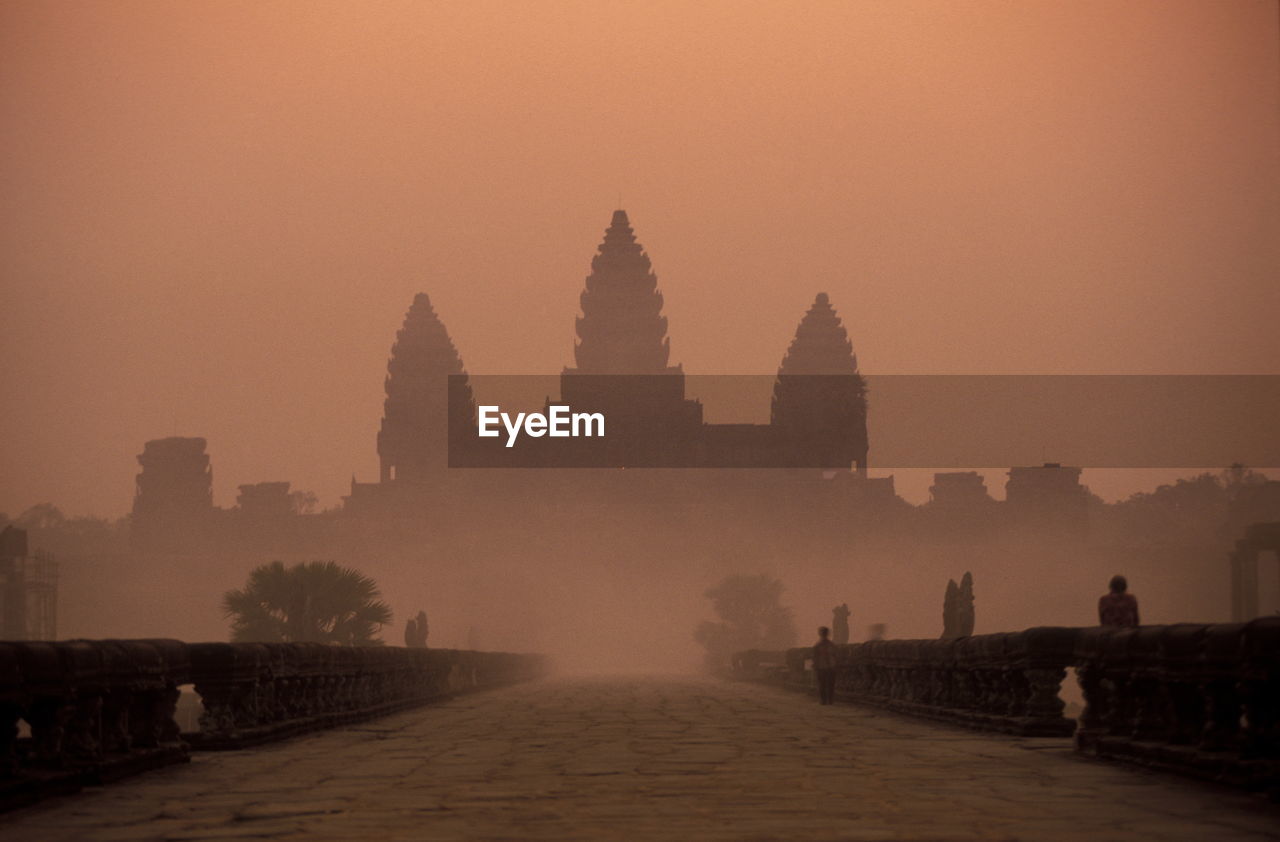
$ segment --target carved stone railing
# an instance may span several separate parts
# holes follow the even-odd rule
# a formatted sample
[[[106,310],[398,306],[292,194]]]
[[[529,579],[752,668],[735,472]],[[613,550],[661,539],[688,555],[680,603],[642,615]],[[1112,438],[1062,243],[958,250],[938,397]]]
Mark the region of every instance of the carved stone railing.
[[[316,644],[188,644],[173,640],[106,640],[54,642],[0,642],[0,809],[13,808],[51,794],[70,791],[157,766],[187,761],[190,749],[239,748],[305,731],[349,723],[464,692],[532,679],[546,670],[542,656],[390,647],[333,647]],[[198,733],[181,734],[174,717],[182,686],[192,684],[204,707]],[[25,723],[30,735],[19,738],[19,723]]]
[[[1019,632],[968,637],[951,640],[881,640],[838,647],[836,699],[886,708],[904,713],[955,722],[981,729],[1028,736],[1071,736],[1076,724],[1063,716],[1064,705],[1058,696],[1061,682],[1072,659],[1078,629],[1043,627]],[[763,657],[734,657],[734,672],[741,677],[781,684],[792,689],[811,690],[814,672],[806,666],[812,649],[804,647],[773,654],[775,662],[781,655],[786,671],[769,670]]]
[[[48,794],[75,790],[86,784],[101,783],[148,768],[187,760],[187,750],[180,740],[173,716],[181,685],[190,681],[187,648],[182,642],[167,640],[126,640],[117,641],[0,642],[0,809],[21,805]],[[31,736],[18,740],[19,720],[26,722]]]
[[[1086,704],[1076,738],[1077,749],[1088,754],[1172,770],[1239,786],[1268,790],[1280,796],[1280,616],[1239,624],[1184,624],[1120,630],[1098,628],[1083,630],[1078,640],[1075,661]]]
[[[1185,624],[1128,629],[1092,628],[1044,628],[947,640],[889,640],[838,647],[837,699],[1013,734],[1074,737],[1081,753],[1142,764],[1280,795],[1280,616],[1237,624]],[[813,692],[815,675],[809,667],[810,647],[779,652],[742,651],[732,658],[733,676]],[[1058,691],[1067,666],[1075,666],[1086,704],[1078,723],[1065,719]]]
[[[278,644],[208,643],[189,645],[194,686],[204,705],[199,732],[185,736],[195,749],[239,748],[305,731],[338,725],[387,713],[467,691],[495,687],[535,678],[545,670],[545,659],[539,656],[453,650],[380,647],[337,647],[303,643]]]

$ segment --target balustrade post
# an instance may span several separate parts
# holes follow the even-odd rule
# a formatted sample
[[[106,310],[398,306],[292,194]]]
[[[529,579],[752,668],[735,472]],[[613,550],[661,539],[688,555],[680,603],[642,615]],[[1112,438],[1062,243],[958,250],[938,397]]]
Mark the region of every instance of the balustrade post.
[[[1204,635],[1201,688],[1206,703],[1205,724],[1199,743],[1201,750],[1217,752],[1234,750],[1238,747],[1242,706],[1238,685],[1237,666],[1240,654],[1243,624],[1221,624],[1207,627]]]
[[[1104,683],[1111,703],[1108,707],[1107,736],[1129,739],[1133,736],[1136,706],[1133,670],[1134,665],[1128,653],[1137,629],[1117,629],[1108,640],[1108,647],[1103,653]]]
[[[1076,747],[1081,750],[1095,750],[1098,742],[1108,731],[1108,723],[1113,715],[1110,709],[1113,700],[1109,692],[1110,686],[1106,680],[1105,658],[1113,630],[1105,627],[1083,629],[1078,638],[1073,655],[1076,667],[1077,681],[1084,698],[1084,706],[1076,732]]]
[[[1161,639],[1160,664],[1168,702],[1167,714],[1169,719],[1166,737],[1171,745],[1195,745],[1204,729],[1207,705],[1200,686],[1201,656],[1207,627],[1201,624],[1179,624],[1167,627]]]
[[[69,693],[61,749],[64,758],[76,764],[98,761],[103,757],[102,734],[102,703],[106,679],[104,653],[98,646],[82,641],[54,643],[61,661]]]
[[[197,693],[201,696],[204,710],[200,718],[201,736],[217,741],[237,738],[242,731],[257,725],[257,713],[254,706],[254,694],[259,677],[260,664],[263,654],[261,645],[247,644],[205,643],[190,645],[192,678]]]
[[[152,709],[156,740],[162,745],[177,745],[181,743],[181,729],[176,717],[182,686],[191,683],[191,663],[187,644],[174,639],[151,639],[144,642],[155,648],[161,657],[163,668],[161,687],[155,696],[155,704]]]
[[[25,718],[31,728],[31,751],[30,762],[35,765],[56,768],[63,766],[63,742],[65,727],[72,714],[73,690],[54,644],[45,642],[16,642],[21,672],[30,696]]]
[[[110,697],[110,705],[114,710],[115,741],[126,745],[125,751],[135,748],[156,748],[164,742],[167,728],[172,722],[173,711],[166,710],[166,679],[164,658],[156,647],[145,641],[113,641],[118,668]],[[121,725],[127,731],[127,735],[120,734]]]
[[[12,644],[0,642],[0,778],[11,777],[16,774],[20,766],[17,750],[18,723],[30,702],[29,693],[21,672],[17,648]]]
[[[1131,677],[1130,686],[1133,700],[1131,736],[1133,740],[1152,742],[1165,742],[1172,733],[1170,709],[1171,703],[1164,679],[1164,670],[1161,658],[1162,650],[1162,640],[1168,628],[1164,626],[1150,626],[1137,629],[1129,640],[1128,660]]]
[[[1060,696],[1061,685],[1076,648],[1080,630],[1054,627],[1036,627],[1020,633],[1015,637],[1018,654],[1015,663],[1021,666],[1020,683],[1025,685],[1025,697],[1016,727],[1021,734],[1048,736],[1070,736],[1076,728],[1076,723],[1063,717],[1065,705]]]
[[[1280,770],[1280,617],[1266,617],[1247,623],[1242,630],[1242,665],[1240,686],[1242,706],[1244,714],[1244,732],[1242,736],[1242,757],[1247,760],[1268,759],[1271,765],[1273,779]],[[1280,787],[1280,779],[1275,779],[1272,784]]]

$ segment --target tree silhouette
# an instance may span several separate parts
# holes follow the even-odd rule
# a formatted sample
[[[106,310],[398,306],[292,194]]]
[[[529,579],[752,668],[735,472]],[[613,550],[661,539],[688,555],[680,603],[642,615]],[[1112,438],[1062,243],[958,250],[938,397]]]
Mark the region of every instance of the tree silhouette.
[[[345,645],[380,645],[383,641],[373,638],[381,626],[390,623],[393,614],[387,604],[379,600],[380,592],[374,580],[352,569],[342,567],[331,561],[315,561],[286,567],[280,560],[254,568],[244,589],[228,591],[223,598],[224,615],[232,620],[232,640],[239,642],[315,642]]]
[[[17,518],[16,523],[22,528],[30,530],[50,530],[60,528],[67,520],[61,509],[51,503],[41,503],[28,508]]]
[[[289,493],[290,503],[294,513],[302,515],[313,514],[319,506],[319,497],[313,492],[300,490],[296,490]]]
[[[792,611],[782,606],[780,600],[785,589],[782,582],[763,574],[752,576],[738,574],[727,577],[704,594],[712,601],[720,622],[704,621],[696,628],[694,638],[706,648],[706,660],[709,666],[718,667],[726,664],[734,652],[750,649],[776,650],[795,646],[796,632]]]

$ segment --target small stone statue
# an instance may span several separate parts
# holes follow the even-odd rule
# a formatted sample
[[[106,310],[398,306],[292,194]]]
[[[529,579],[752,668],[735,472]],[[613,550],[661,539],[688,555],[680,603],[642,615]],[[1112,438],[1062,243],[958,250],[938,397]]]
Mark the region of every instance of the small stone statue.
[[[973,585],[972,573],[966,572],[958,586],[954,580],[949,580],[944,599],[943,619],[944,625],[942,639],[950,639],[969,636],[973,634],[975,619]]]
[[[427,617],[424,611],[419,611],[416,617],[407,621],[404,634],[405,646],[411,648],[425,648],[428,635],[428,624]]]
[[[957,605],[959,594],[959,588],[952,578],[948,582],[944,598],[943,615],[943,631],[940,639],[952,639],[959,636],[957,630]]]
[[[850,636],[849,619],[851,612],[846,602],[833,609],[832,632],[833,642],[837,645],[848,645]]]
[[[973,582],[973,578],[970,572],[966,572],[962,578],[959,588],[957,603],[957,628],[958,636],[965,637],[974,635],[975,617]]]

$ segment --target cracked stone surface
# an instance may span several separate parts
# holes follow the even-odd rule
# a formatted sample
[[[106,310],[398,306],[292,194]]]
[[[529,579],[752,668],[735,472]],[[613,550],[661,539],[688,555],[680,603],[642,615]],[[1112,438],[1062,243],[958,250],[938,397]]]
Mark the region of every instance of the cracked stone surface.
[[[1280,840],[1280,806],[1250,794],[1074,756],[1067,741],[990,736],[843,704],[824,708],[798,694],[701,678],[561,678],[470,696],[357,725],[240,752],[197,754],[189,766],[170,767],[0,816],[0,840],[246,840],[596,839],[1063,840]]]

